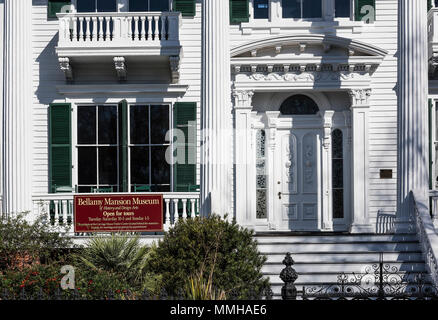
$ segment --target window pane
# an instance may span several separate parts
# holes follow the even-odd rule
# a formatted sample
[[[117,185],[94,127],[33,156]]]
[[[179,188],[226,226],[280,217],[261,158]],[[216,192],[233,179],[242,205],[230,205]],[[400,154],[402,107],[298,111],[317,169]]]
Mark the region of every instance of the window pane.
[[[97,180],[97,156],[95,147],[78,147],[78,184],[96,184]]]
[[[149,135],[148,133],[149,129],[148,125],[149,121],[149,111],[147,106],[130,106],[130,144],[149,144]]]
[[[335,3],[335,17],[350,17],[350,6],[351,0],[336,0]]]
[[[98,125],[98,144],[117,144],[117,106],[98,106],[98,116],[99,120]]]
[[[320,0],[303,0],[303,18],[321,18],[322,16],[322,1]]]
[[[96,109],[94,106],[90,107],[89,106],[85,107],[78,107],[77,112],[78,130],[77,128],[78,134],[78,144],[96,144]]]
[[[97,11],[100,12],[117,12],[117,5],[116,0],[97,0]]]
[[[149,147],[131,147],[131,184],[149,185]]]
[[[343,218],[344,216],[344,204],[343,189],[336,189],[338,190],[333,190],[333,217],[336,218]]]
[[[265,19],[269,18],[269,0],[254,0],[254,18],[257,19]]]
[[[169,1],[167,0],[149,0],[150,2],[150,6],[149,11],[169,11]]]
[[[95,2],[94,0],[77,0],[77,12],[94,12],[96,11]]]
[[[169,147],[163,146],[161,147],[151,147],[151,168],[152,184],[170,184],[170,166],[167,162],[165,156],[166,149]]]
[[[151,144],[166,144],[165,137],[166,134],[169,129],[169,107],[166,105],[151,106],[150,113],[151,111]]]
[[[282,0],[282,4],[283,18],[301,18],[301,5],[300,7],[301,0]]]
[[[144,11],[148,11],[148,0],[130,0],[129,3],[129,11],[134,12]]]
[[[334,159],[333,161],[332,159],[333,174],[332,172],[333,176],[332,187],[335,188],[343,188],[343,160],[341,159]]]
[[[117,185],[117,175],[118,171],[117,160],[117,147],[99,147],[99,184]]]

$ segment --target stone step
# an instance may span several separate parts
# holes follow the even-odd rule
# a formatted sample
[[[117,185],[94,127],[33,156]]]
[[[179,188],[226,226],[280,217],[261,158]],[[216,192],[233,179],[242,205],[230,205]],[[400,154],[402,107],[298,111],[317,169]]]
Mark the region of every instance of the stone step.
[[[257,240],[259,244],[280,243],[280,244],[289,243],[345,243],[380,242],[414,242],[418,240],[417,235],[413,234],[382,235],[368,234],[358,234],[356,235],[314,235],[308,236],[304,235],[288,236],[277,235],[275,236],[270,236],[256,235],[255,239]]]
[[[419,246],[418,242],[391,243],[385,242],[362,242],[356,243],[350,242],[352,243],[292,243],[294,244],[286,243],[273,243],[259,244],[258,247],[260,252],[264,254],[277,253],[284,253],[291,252],[292,254],[299,253],[330,252],[373,252],[394,251],[398,252],[409,251],[419,251]]]
[[[296,263],[293,267],[298,274],[309,273],[322,273],[326,272],[335,273],[357,273],[361,274],[366,272],[366,270],[374,270],[371,264],[361,263],[323,263],[325,264],[317,263]],[[400,272],[426,272],[426,267],[424,262],[420,262],[408,263],[406,262],[390,263],[388,264],[392,267],[396,267]],[[281,264],[276,264],[266,263],[262,268],[262,273],[267,274],[279,274],[286,267]]]
[[[380,252],[364,252],[358,253],[338,252],[306,253],[298,253],[294,252],[292,257],[296,263],[362,263],[367,264],[378,263],[380,260]],[[410,252],[383,252],[383,261],[387,263],[398,262],[416,262],[423,261],[422,253],[419,251],[414,251]],[[285,253],[265,253],[267,259],[266,263],[279,263],[281,264],[285,256]]]

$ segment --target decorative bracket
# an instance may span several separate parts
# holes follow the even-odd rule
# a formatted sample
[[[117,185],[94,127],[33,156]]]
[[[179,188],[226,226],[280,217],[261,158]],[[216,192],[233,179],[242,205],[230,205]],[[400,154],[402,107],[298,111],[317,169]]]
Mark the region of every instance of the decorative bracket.
[[[333,120],[334,112],[333,110],[329,110],[324,112],[324,126],[323,124],[324,130],[324,142],[323,144],[325,149],[328,149],[330,145],[331,139],[331,131],[333,124]]]
[[[174,84],[179,82],[180,74],[179,67],[180,69],[180,57],[178,56],[170,56],[169,59],[171,74],[172,79],[172,83]]]
[[[59,60],[60,69],[64,72],[66,79],[66,80],[71,81],[73,80],[73,73],[72,68],[70,64],[70,61],[68,57],[59,57],[58,62]]]
[[[127,76],[127,71],[126,67],[125,58],[123,57],[114,57],[113,62],[114,60],[115,69],[118,77],[120,81],[126,80]]]

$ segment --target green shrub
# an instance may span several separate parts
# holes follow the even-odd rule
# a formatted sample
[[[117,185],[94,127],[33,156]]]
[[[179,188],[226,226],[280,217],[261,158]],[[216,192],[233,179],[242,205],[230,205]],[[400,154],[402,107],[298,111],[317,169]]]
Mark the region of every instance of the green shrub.
[[[197,218],[181,220],[171,229],[166,234],[163,240],[159,242],[158,247],[150,255],[148,262],[148,270],[161,275],[164,287],[169,294],[174,294],[190,285],[188,279],[197,275],[202,274],[211,279],[214,290],[223,291],[228,295],[233,290],[240,293],[240,298],[249,297],[250,292],[260,292],[268,286],[268,280],[262,277],[261,269],[267,258],[259,253],[256,242],[253,238],[253,231],[242,228],[235,221],[229,222],[217,216],[212,216],[208,218]]]
[[[76,264],[80,269],[95,272],[105,271],[115,275],[119,278],[124,280],[131,288],[140,290],[147,289],[151,292],[155,292],[158,290],[160,278],[147,272],[145,268],[147,260],[151,251],[150,247],[141,245],[138,237],[131,237],[121,234],[114,234],[110,237],[96,237],[91,239],[86,243],[85,248],[75,255]]]
[[[73,248],[74,246],[71,240],[58,232],[54,232],[50,224],[44,222],[42,216],[31,223],[25,219],[26,214],[18,214],[6,218],[0,219],[0,270],[20,269],[25,268],[34,264],[47,263],[47,264],[62,260],[65,258],[64,252],[66,248]]]

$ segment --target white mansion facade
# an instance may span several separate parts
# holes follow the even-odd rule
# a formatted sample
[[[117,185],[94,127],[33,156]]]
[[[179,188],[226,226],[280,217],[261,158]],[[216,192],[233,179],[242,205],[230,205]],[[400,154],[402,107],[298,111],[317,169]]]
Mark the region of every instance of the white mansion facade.
[[[428,238],[425,256],[434,258],[437,244],[428,205],[434,213],[434,192],[438,179],[437,153],[438,129],[438,80],[434,80],[438,53],[438,10],[431,1],[421,0],[44,0],[0,0],[0,93],[2,126],[0,197],[3,213],[25,212],[50,214],[55,223],[72,223],[72,195],[95,193],[163,193],[165,205],[165,228],[190,215],[214,213],[235,217],[240,224],[261,232],[312,232],[359,234],[378,233],[383,224],[406,233],[416,220],[423,223],[422,234]],[[413,191],[417,203],[408,195]]]

